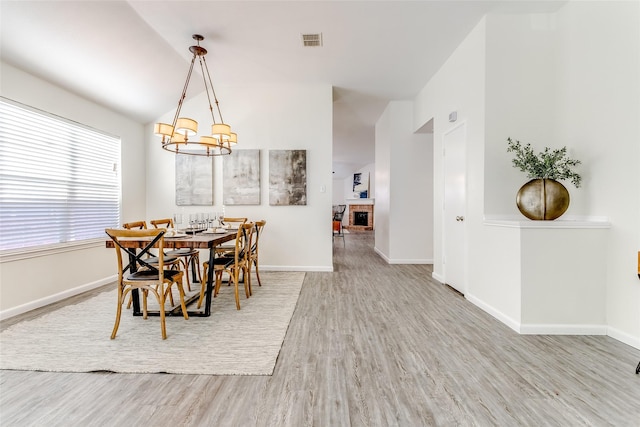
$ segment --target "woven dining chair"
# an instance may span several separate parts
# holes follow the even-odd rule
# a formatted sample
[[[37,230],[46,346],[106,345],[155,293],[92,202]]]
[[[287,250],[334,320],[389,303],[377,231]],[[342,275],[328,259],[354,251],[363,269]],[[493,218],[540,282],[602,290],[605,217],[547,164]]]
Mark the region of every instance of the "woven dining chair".
[[[163,250],[165,229],[138,229],[134,230],[122,229],[105,229],[106,234],[113,240],[117,256],[118,274],[118,290],[117,297],[118,301],[115,324],[111,335],[111,339],[115,338],[119,327],[123,304],[128,294],[137,288],[142,294],[143,318],[147,320],[147,298],[149,293],[155,295],[159,308],[162,339],[167,339],[165,316],[165,301],[172,291],[172,286],[177,285],[184,320],[189,319],[186,307],[182,280],[183,272],[178,270],[165,270]],[[149,243],[139,251],[135,248],[126,248],[120,239],[133,238],[146,238],[150,238]],[[149,264],[146,256],[156,244],[159,252],[157,265]],[[138,269],[138,264],[144,268]]]

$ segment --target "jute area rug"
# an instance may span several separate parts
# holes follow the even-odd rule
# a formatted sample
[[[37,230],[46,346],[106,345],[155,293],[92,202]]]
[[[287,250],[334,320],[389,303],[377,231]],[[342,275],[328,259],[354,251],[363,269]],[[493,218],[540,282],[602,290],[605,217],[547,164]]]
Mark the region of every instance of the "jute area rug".
[[[261,272],[262,286],[258,286],[255,276],[252,282],[253,295],[247,299],[241,287],[241,310],[236,310],[232,287],[222,286],[220,293],[213,301],[211,317],[190,317],[188,321],[178,316],[166,317],[167,339],[162,341],[158,317],[133,317],[130,310],[124,309],[117,337],[111,341],[110,336],[115,318],[117,299],[115,290],[105,292],[78,304],[64,307],[35,319],[13,325],[0,334],[0,369],[72,372],[110,371],[120,373],[161,373],[227,375],[271,375],[298,299],[305,272]]]

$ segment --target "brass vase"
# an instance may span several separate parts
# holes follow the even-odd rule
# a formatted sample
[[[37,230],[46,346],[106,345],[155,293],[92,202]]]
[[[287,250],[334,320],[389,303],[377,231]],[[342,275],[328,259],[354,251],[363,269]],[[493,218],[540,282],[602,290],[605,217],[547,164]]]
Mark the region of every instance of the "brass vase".
[[[565,186],[559,182],[551,179],[533,179],[522,186],[517,194],[516,203],[521,213],[528,218],[534,220],[553,220],[558,218],[568,209],[570,201],[569,193]]]

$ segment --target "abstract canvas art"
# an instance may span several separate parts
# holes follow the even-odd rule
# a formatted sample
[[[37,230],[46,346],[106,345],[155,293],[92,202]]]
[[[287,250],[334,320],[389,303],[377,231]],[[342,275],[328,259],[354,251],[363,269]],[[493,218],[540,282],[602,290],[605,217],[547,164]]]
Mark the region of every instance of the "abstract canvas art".
[[[369,190],[369,174],[364,175],[363,173],[355,173],[353,180],[353,192],[355,198],[367,198]]]
[[[175,164],[176,206],[197,206],[213,205],[213,162],[212,158],[204,156],[182,155],[179,154],[175,156]]]
[[[235,150],[228,156],[224,156],[223,161],[223,204],[228,205],[259,205],[261,201],[260,194],[260,150],[256,149],[250,149],[246,150]]]
[[[306,205],[307,200],[306,187],[306,150],[269,150],[269,205]]]

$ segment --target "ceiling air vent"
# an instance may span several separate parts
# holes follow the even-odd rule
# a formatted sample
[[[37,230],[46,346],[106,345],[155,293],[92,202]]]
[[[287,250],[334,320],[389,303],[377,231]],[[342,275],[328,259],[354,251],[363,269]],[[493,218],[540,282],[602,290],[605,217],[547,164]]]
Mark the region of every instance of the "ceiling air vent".
[[[313,47],[322,46],[322,36],[321,32],[316,34],[302,34],[302,39],[304,48],[305,47]]]

